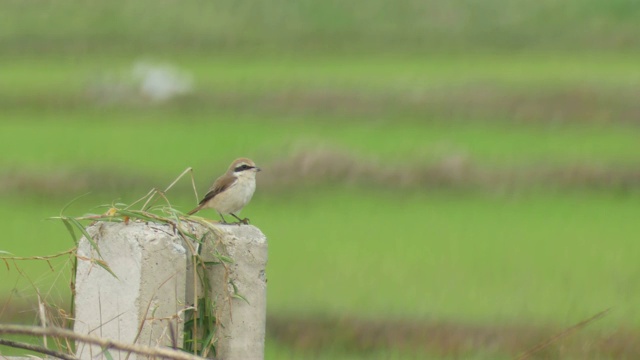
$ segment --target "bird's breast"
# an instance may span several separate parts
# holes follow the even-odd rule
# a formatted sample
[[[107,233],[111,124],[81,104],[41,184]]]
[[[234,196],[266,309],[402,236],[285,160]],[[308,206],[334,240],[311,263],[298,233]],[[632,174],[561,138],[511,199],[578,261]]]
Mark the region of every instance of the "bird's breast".
[[[255,181],[241,179],[232,186],[215,197],[212,202],[212,207],[222,214],[226,214],[239,212],[251,199],[255,190]]]

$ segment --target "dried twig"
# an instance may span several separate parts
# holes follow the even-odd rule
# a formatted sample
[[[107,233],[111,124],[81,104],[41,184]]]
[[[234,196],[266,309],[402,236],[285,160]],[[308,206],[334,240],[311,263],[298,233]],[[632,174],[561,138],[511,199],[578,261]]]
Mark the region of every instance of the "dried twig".
[[[563,338],[568,336],[592,322],[602,317],[608,313],[611,309],[609,308],[598,313],[589,318],[578,323],[568,328],[539,344],[528,350],[516,358],[518,360],[524,360],[529,359],[532,355],[541,350],[545,348],[551,344]]]
[[[170,280],[175,276],[173,275],[172,275],[160,284],[154,291],[149,301],[145,310],[145,314],[139,325],[138,331],[133,341],[136,342],[141,334],[143,330],[145,324],[148,319],[147,316],[148,314],[153,301],[152,301],[156,296],[157,291],[163,286]],[[129,360],[130,354],[129,352],[125,358],[125,360]]]
[[[33,326],[13,325],[0,324],[0,334],[18,334],[40,336],[48,336],[72,339],[80,342],[99,346],[103,349],[113,349],[132,352],[137,354],[179,360],[203,360],[203,358],[187,353],[166,348],[159,348],[129,344],[109,339],[105,339],[93,336],[76,333],[72,331],[55,327],[48,327],[46,328]]]
[[[70,249],[56,254],[45,256],[38,256],[24,257],[4,256],[0,256],[0,259],[5,260],[47,260],[59,257],[65,255],[73,255],[76,250],[76,248],[75,247]]]
[[[0,344],[11,347],[23,349],[40,353],[48,355],[65,360],[78,360],[75,356],[60,352],[36,345],[4,339],[0,339]]]

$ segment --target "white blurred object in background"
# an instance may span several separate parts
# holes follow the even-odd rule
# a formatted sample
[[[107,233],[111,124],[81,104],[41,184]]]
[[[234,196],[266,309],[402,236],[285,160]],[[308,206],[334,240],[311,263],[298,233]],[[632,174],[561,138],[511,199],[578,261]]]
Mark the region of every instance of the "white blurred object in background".
[[[176,96],[184,95],[190,93],[193,88],[193,81],[190,75],[173,66],[165,64],[154,64],[142,61],[139,61],[134,64],[132,71],[132,75],[137,82],[140,93],[145,97],[156,102],[160,102],[168,100]]]
[[[159,103],[167,101],[177,97],[186,95],[192,92],[194,88],[193,77],[188,73],[172,65],[145,61],[136,61],[131,68],[124,72],[109,72],[96,74],[94,78],[88,81],[86,92],[89,97],[101,104],[122,104],[144,102]]]

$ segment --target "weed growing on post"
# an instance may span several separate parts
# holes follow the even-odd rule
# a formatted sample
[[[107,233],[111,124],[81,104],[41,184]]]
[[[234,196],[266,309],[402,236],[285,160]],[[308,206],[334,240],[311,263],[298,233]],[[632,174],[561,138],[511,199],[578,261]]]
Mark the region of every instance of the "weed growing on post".
[[[62,315],[55,325],[62,328],[73,329],[75,282],[75,277],[78,260],[87,261],[102,268],[116,278],[117,276],[100,254],[99,246],[94,238],[86,229],[86,221],[91,225],[101,222],[119,222],[123,223],[138,222],[162,224],[169,225],[175,234],[181,237],[190,254],[193,286],[193,304],[186,304],[181,312],[184,318],[183,329],[184,334],[182,351],[198,356],[216,356],[216,330],[220,325],[216,301],[212,298],[207,268],[213,266],[223,266],[225,270],[225,282],[230,284],[234,290],[228,293],[223,301],[229,301],[233,298],[245,299],[237,291],[236,287],[228,278],[229,271],[228,264],[234,263],[232,259],[214,250],[212,254],[202,254],[203,245],[208,241],[214,242],[221,237],[220,230],[212,223],[198,216],[187,216],[173,207],[165,194],[178,181],[186,174],[190,172],[196,200],[198,197],[190,167],[188,168],[164,190],[153,189],[140,199],[131,204],[116,203],[102,206],[108,210],[102,214],[92,214],[76,217],[63,215],[69,204],[61,210],[60,215],[52,218],[62,221],[76,246],[64,252],[49,256],[38,256],[23,258],[8,256],[0,257],[8,267],[20,260],[37,260],[49,262],[54,258],[68,256],[71,263],[71,275],[70,286],[72,301],[68,312],[58,308],[57,313]],[[96,254],[96,258],[89,258],[78,255],[77,248],[81,237],[85,237]],[[74,354],[73,342],[65,338],[63,342],[56,339],[57,348],[63,353]],[[210,233],[199,238],[188,224],[192,222],[205,226]],[[171,326],[171,337],[174,348],[178,349],[176,330]],[[146,320],[154,321],[153,314],[147,314],[140,325],[138,336]],[[144,204],[138,210],[133,207],[140,203]],[[108,349],[104,349],[105,356],[110,356]],[[163,204],[155,205],[161,199]],[[43,324],[53,324],[42,320]],[[45,347],[47,347],[46,337],[44,337]],[[6,254],[0,251],[0,255]]]

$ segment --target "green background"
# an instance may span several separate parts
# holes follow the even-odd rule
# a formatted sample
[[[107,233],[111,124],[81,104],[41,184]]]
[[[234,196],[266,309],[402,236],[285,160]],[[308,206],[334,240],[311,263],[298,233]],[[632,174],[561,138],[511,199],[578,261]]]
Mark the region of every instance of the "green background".
[[[640,101],[640,7],[631,1],[389,1],[159,1],[61,2],[3,1],[0,18],[0,212],[3,228],[0,250],[26,257],[58,253],[74,245],[61,223],[48,220],[73,199],[88,192],[65,211],[68,216],[104,211],[99,205],[135,201],[154,187],[163,188],[191,166],[200,195],[235,157],[250,156],[262,169],[253,201],[242,212],[269,237],[267,358],[510,358],[609,307],[607,316],[536,354],[540,358],[635,358],[639,356],[640,250],[637,239],[640,232]],[[66,259],[53,263],[53,273],[44,262],[6,260],[0,284],[2,322],[36,323],[36,287],[48,302],[64,305],[69,298]],[[139,63],[174,66],[194,80],[191,92],[160,102],[145,97],[132,70]],[[196,202],[189,180],[184,178],[167,194],[175,207],[187,212]]]

